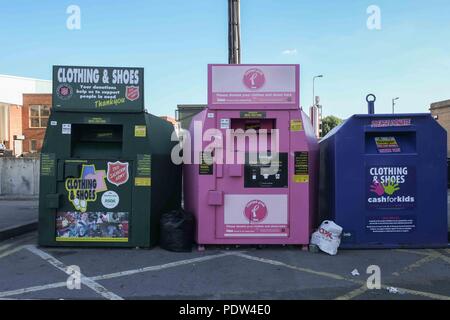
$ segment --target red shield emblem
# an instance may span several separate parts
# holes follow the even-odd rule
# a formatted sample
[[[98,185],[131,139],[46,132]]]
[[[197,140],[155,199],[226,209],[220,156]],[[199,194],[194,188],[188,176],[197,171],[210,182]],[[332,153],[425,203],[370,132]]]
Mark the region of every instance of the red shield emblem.
[[[123,163],[119,161],[115,161],[117,162],[108,162],[107,175],[107,180],[111,183],[117,186],[119,186],[127,182],[129,177],[128,169],[129,165],[129,162]]]
[[[137,86],[127,86],[126,89],[126,98],[131,101],[134,101],[138,99],[139,97],[139,87]]]
[[[69,88],[67,87],[61,87],[60,90],[60,94],[64,96],[67,96],[69,93]]]

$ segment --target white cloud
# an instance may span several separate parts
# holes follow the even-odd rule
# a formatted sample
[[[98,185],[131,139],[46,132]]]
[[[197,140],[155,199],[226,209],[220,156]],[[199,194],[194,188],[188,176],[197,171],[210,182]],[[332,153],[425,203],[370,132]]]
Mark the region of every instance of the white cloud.
[[[281,52],[283,53],[281,54],[286,55],[297,55],[298,52],[297,49],[287,49]]]

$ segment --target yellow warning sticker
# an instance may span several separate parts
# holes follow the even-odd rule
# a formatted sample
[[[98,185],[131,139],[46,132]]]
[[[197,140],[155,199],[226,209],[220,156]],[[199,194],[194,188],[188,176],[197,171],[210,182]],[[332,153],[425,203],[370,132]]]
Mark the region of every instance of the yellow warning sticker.
[[[303,125],[301,120],[299,119],[292,119],[290,122],[290,131],[303,131]]]
[[[309,181],[309,175],[294,175],[293,178],[294,182],[297,183],[308,183]]]
[[[135,177],[135,186],[142,187],[150,187],[151,185],[151,178],[149,177]]]
[[[146,126],[144,125],[135,125],[135,134],[134,132],[135,137],[146,137]]]

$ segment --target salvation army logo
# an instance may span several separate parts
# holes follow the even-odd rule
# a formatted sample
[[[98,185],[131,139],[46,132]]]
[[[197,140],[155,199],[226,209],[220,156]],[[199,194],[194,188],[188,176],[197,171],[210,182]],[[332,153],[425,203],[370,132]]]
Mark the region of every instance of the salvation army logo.
[[[60,98],[62,100],[69,100],[72,96],[73,94],[73,90],[71,86],[67,84],[62,84],[57,87],[56,91],[58,98]]]
[[[140,95],[139,94],[139,86],[126,86],[126,98],[131,101],[134,101],[138,99]]]
[[[246,71],[243,78],[243,82],[246,87],[252,90],[256,90],[261,88],[264,85],[265,81],[265,76],[263,72],[259,69],[255,68],[253,68]]]
[[[244,214],[247,219],[251,222],[261,222],[266,218],[268,213],[266,205],[262,201],[258,200],[253,200],[249,202],[248,202],[244,210]]]
[[[108,162],[107,165],[107,180],[111,183],[117,186],[119,186],[127,182],[129,177],[128,169],[129,165],[129,162],[123,163],[119,161],[115,161],[117,162]]]

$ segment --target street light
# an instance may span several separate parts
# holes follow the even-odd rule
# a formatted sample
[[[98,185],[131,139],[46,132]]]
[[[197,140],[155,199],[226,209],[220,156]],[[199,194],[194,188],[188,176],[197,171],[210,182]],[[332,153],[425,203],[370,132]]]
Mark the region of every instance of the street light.
[[[396,113],[395,112],[395,101],[401,99],[398,97],[394,98],[392,100],[392,114]]]
[[[316,118],[312,119],[314,128],[316,132],[317,137],[319,137],[321,134],[321,129],[320,129],[322,118],[322,109],[318,102],[319,101],[315,99],[315,79],[318,78],[323,78],[323,75],[317,75],[313,77],[313,103],[311,108],[313,111],[311,112],[314,112],[316,106],[317,110],[317,120]]]
[[[313,79],[313,107],[315,104],[315,79],[318,78],[323,78],[323,75],[316,75],[318,76],[314,76]]]

